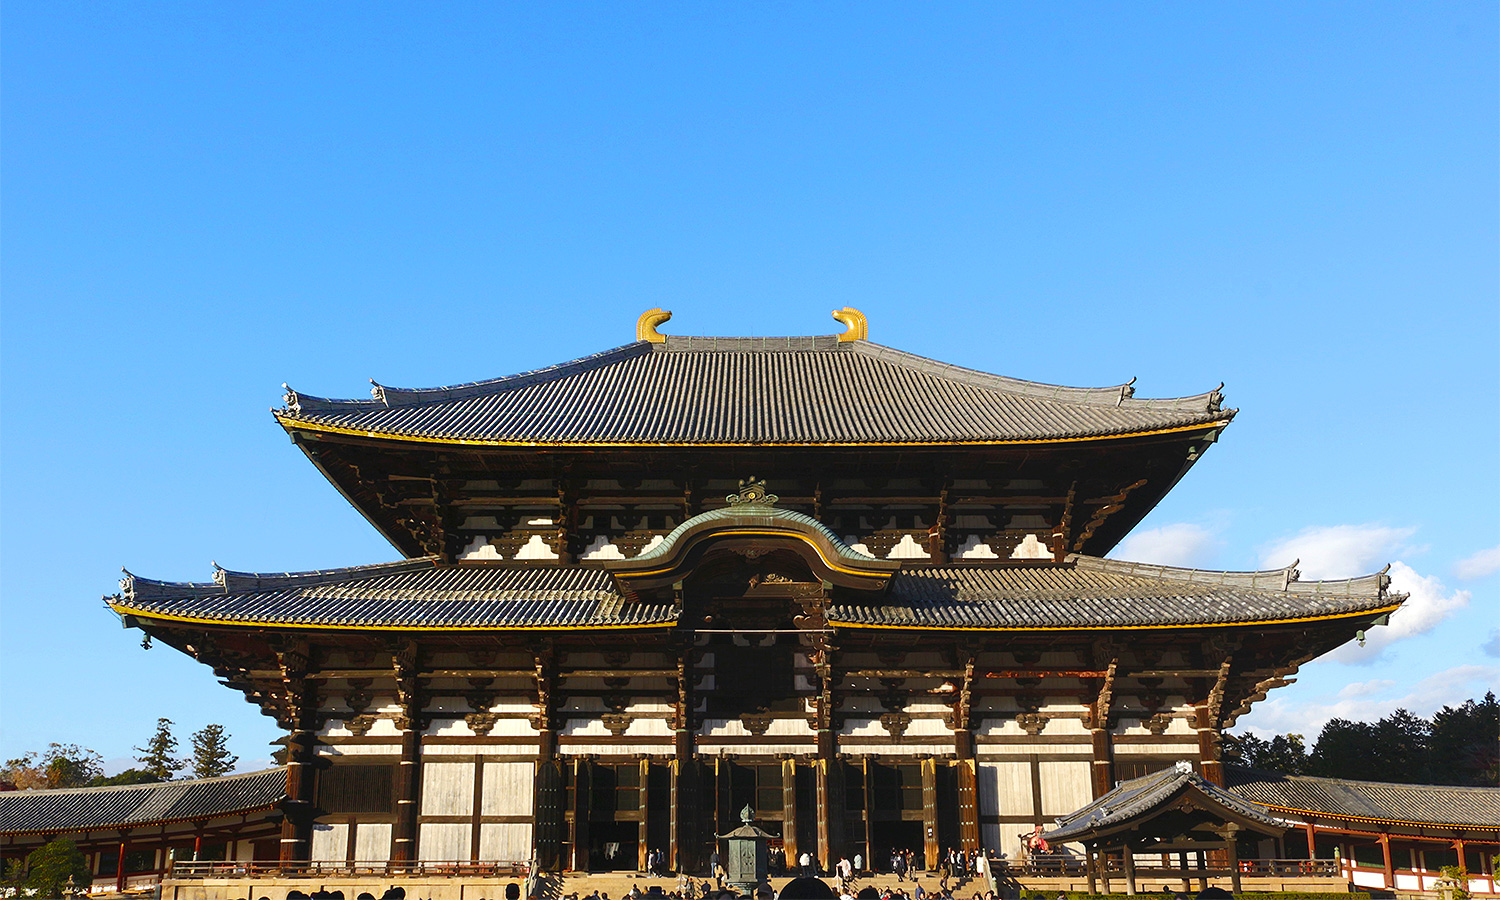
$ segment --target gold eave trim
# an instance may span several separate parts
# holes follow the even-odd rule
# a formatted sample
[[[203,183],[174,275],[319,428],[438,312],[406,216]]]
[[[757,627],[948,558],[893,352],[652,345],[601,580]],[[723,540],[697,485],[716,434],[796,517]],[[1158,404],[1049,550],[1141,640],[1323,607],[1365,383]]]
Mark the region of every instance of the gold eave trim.
[[[240,620],[181,615],[142,610],[124,605],[111,604],[111,609],[121,615],[132,615],[147,620],[193,624],[251,628],[293,628],[331,631],[387,631],[454,632],[459,631],[500,632],[517,631],[634,630],[676,627],[677,621],[653,623],[527,625],[484,625],[472,624],[416,625],[388,624],[378,625],[314,623],[295,621],[265,620]]]
[[[867,578],[890,578],[896,571],[883,572],[854,569],[842,566],[830,559],[818,543],[803,533],[790,529],[779,529],[730,526],[709,532],[703,537],[747,536],[791,537],[810,545],[829,568],[842,573]],[[679,566],[674,565],[646,571],[610,570],[615,577],[626,580],[663,574],[676,570]]]
[[[556,441],[447,437],[404,434],[311,422],[275,412],[278,422],[285,430],[351,436],[393,441],[458,446],[545,448],[701,448],[722,447],[745,448],[774,447],[822,447],[855,449],[867,447],[933,447],[1049,445],[1117,440],[1222,428],[1230,419],[1226,417],[1203,423],[1132,432],[1069,437],[944,441],[917,441],[809,442],[743,441],[739,442],[651,441]]]
[[[884,629],[934,631],[1036,632],[1083,631],[1145,631],[1260,626],[1355,618],[1391,612],[1399,608],[1400,603],[1389,606],[1349,613],[1274,619],[1177,624],[1121,625],[1021,626],[966,626],[876,623],[857,623],[829,617],[829,624],[852,629]]]
[[[1321,817],[1365,823],[1399,825],[1424,828],[1460,829],[1494,831],[1500,829],[1500,825],[1466,825],[1447,823],[1419,822],[1390,818],[1366,817],[1348,814],[1307,810],[1294,807],[1287,807],[1253,801],[1249,801],[1279,812],[1295,814],[1304,817]]]

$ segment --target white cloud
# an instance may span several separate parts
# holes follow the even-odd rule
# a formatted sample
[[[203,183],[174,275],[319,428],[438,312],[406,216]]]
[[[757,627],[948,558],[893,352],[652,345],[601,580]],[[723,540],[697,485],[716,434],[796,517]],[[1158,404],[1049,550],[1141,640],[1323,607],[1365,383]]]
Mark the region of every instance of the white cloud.
[[[1405,694],[1380,696],[1395,683],[1373,681],[1347,686],[1329,703],[1321,698],[1310,701],[1292,701],[1279,697],[1262,701],[1252,712],[1237,723],[1236,731],[1252,729],[1260,733],[1295,733],[1304,735],[1310,747],[1326,722],[1334,718],[1373,722],[1401,707],[1426,718],[1443,706],[1455,706],[1467,700],[1479,697],[1500,679],[1500,667],[1484,665],[1462,665],[1441,671],[1421,680]],[[1366,688],[1384,683],[1385,687]]]
[[[1500,629],[1491,630],[1490,636],[1481,644],[1480,650],[1487,656],[1495,658],[1500,658]]]
[[[1389,679],[1376,679],[1371,681],[1350,683],[1339,691],[1338,698],[1343,699],[1356,698],[1378,694],[1394,686],[1395,682]]]
[[[1344,663],[1365,664],[1375,662],[1384,649],[1396,641],[1429,631],[1453,613],[1468,605],[1472,593],[1465,590],[1448,591],[1437,577],[1420,575],[1403,562],[1398,561],[1390,564],[1391,591],[1410,595],[1404,604],[1390,615],[1389,625],[1368,629],[1366,646],[1360,647],[1355,641],[1346,644],[1334,651],[1328,658]]]
[[[1500,545],[1481,550],[1469,556],[1455,564],[1454,571],[1457,577],[1464,580],[1476,579],[1490,575],[1500,570]]]
[[[1211,531],[1203,526],[1189,523],[1178,523],[1131,533],[1110,554],[1113,558],[1153,564],[1187,567],[1201,567],[1210,558],[1218,543]]]
[[[1300,559],[1298,567],[1303,578],[1312,580],[1346,578],[1369,574],[1380,569],[1393,558],[1415,532],[1414,528],[1396,528],[1374,525],[1338,525],[1307,528],[1295,535],[1266,546],[1261,555],[1263,568],[1280,568]]]

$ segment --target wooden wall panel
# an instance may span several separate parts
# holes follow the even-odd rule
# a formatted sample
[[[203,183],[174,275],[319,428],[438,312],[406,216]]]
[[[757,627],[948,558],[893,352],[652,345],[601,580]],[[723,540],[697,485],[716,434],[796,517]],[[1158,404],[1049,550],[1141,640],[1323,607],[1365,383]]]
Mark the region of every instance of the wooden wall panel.
[[[1093,796],[1091,777],[1091,763],[1086,761],[1072,762],[1045,761],[1039,764],[1043,816],[1048,819],[1070,813],[1092,802]]]
[[[389,859],[392,848],[392,825],[388,823],[358,823],[355,839],[355,860],[360,861],[381,861]]]
[[[314,823],[312,831],[311,861],[343,862],[347,855],[348,825],[341,823]]]
[[[428,761],[423,762],[420,814],[442,816],[473,815],[474,768],[472,759],[456,760]]]
[[[467,861],[470,857],[470,844],[471,826],[467,824],[450,824],[422,823],[419,828],[418,848],[420,859],[424,861]]]
[[[535,764],[528,762],[486,762],[484,766],[482,792],[481,811],[483,815],[531,815],[533,811]]]
[[[989,787],[985,789],[983,776],[981,780],[981,791],[988,791],[988,809],[982,802],[980,814],[1019,815],[1034,815],[1034,810],[1031,766],[1029,761],[1003,762],[985,762],[980,764],[981,772],[989,771]]]
[[[524,823],[496,823],[481,825],[480,850],[480,859],[494,861],[528,861],[531,854],[532,825]]]

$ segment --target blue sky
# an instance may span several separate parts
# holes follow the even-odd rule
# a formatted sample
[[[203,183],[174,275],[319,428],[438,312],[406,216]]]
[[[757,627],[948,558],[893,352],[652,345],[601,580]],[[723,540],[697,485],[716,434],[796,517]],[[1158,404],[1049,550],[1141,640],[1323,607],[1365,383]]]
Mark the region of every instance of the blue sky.
[[[1311,664],[1242,723],[1257,729],[1313,732],[1331,715],[1375,717],[1403,704],[1425,714],[1500,683],[1497,607],[1500,561],[1500,268],[1498,7],[1493,4],[554,4],[88,4],[8,2],[3,11],[3,246],[0,471],[0,754],[82,742],[121,765],[162,715],[183,735],[211,721],[225,724],[244,765],[267,759],[275,725],[170,648],[145,651],[101,604],[123,565],[149,578],[206,579],[212,560],[236,570],[292,570],[385,561],[395,554],[327,484],[270,419],[283,380],[314,395],[363,396],[368,380],[418,387],[498,376],[625,344],[642,309],[673,309],[669,333],[832,334],[831,308],[864,309],[873,341],[975,368],[1047,382],[1103,386],[1138,376],[1138,396],[1195,394],[1222,382],[1239,419],[1118,554],[1210,568],[1254,568],[1302,558],[1305,577],[1355,575],[1389,564],[1412,609],[1369,643]]]

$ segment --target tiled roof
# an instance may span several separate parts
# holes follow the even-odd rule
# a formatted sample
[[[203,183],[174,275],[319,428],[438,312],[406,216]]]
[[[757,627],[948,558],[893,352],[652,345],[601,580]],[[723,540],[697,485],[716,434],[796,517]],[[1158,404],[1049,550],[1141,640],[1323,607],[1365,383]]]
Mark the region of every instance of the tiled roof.
[[[1110,830],[1145,815],[1190,789],[1194,789],[1226,810],[1271,829],[1285,829],[1285,823],[1270,815],[1267,810],[1207,781],[1185,766],[1166,769],[1118,784],[1115,788],[1088,805],[1057,820],[1055,829],[1042,835],[1047,841],[1055,843],[1075,841],[1101,830]]]
[[[432,557],[380,565],[284,575],[264,575],[218,571],[215,583],[175,583],[146,580],[129,575],[121,581],[122,593],[109,602],[120,613],[236,624],[290,624],[332,627],[424,628],[511,627],[613,627],[675,623],[676,611],[668,604],[626,604],[609,573],[596,568],[547,566],[440,565]]]
[[[213,817],[274,807],[284,796],[287,772],[282,767],[253,773],[186,781],[172,781],[154,784],[71,789],[0,792],[0,833],[82,831]]]
[[[1261,770],[1225,766],[1225,780],[1228,787],[1242,797],[1268,806],[1331,815],[1405,823],[1500,828],[1500,787],[1478,787],[1383,783],[1283,774]]]
[[[375,384],[373,400],[331,400],[287,390],[285,408],[278,413],[285,426],[435,440],[604,444],[808,444],[927,443],[1049,440],[1120,435],[1227,422],[1235,411],[1222,409],[1219,392],[1156,401],[1134,398],[1131,384],[1095,389],[1045,385],[988,374],[942,363],[861,340],[839,342],[836,337],[721,338],[668,336],[663,343],[637,342],[585,358],[500,379],[435,389],[397,389]]]
[[[281,624],[330,627],[429,628],[623,627],[674,624],[679,613],[671,603],[627,601],[610,572],[596,567],[497,563],[442,564],[426,558],[373,566],[275,575],[217,571],[214,583],[172,583],[127,576],[110,604],[120,614],[232,624]],[[1299,582],[1293,569],[1254,573],[1225,573],[1153,567],[1073,555],[1063,564],[926,567],[905,568],[891,577],[889,591],[861,601],[844,600],[831,607],[829,618],[835,625],[968,628],[1076,628],[1249,623],[1353,614],[1393,606],[1403,597],[1387,593],[1383,574],[1343,581]],[[828,533],[836,548],[845,544]]]
[[[1382,574],[1337,581],[1298,582],[1295,569],[1240,573],[1171,568],[1074,555],[1064,565],[962,566],[904,569],[892,578],[889,597],[833,605],[828,618],[837,624],[964,628],[1115,627],[1263,622],[1350,614],[1392,606],[1404,597],[1387,593],[1389,579]]]

